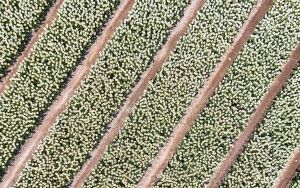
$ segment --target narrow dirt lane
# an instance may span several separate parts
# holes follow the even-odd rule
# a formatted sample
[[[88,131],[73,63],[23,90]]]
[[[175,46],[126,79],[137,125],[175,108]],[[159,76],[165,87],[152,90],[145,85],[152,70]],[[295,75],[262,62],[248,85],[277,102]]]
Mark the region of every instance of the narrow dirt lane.
[[[50,127],[54,124],[58,116],[62,113],[70,99],[73,95],[76,89],[80,84],[83,79],[87,76],[90,71],[91,67],[96,61],[101,51],[105,46],[113,34],[116,29],[120,24],[126,17],[134,4],[134,0],[124,0],[115,13],[112,19],[108,23],[102,33],[97,39],[95,43],[90,47],[89,51],[81,65],[78,66],[73,74],[72,78],[69,82],[66,87],[57,98],[48,110],[44,119],[31,138],[29,138],[23,146],[21,151],[16,157],[12,164],[8,169],[6,173],[0,186],[2,188],[11,186],[17,180],[27,161],[29,161],[32,157],[33,152],[34,152],[38,145],[46,136]]]
[[[166,42],[161,49],[154,58],[154,62],[141,77],[138,83],[136,84],[131,93],[126,100],[123,106],[117,116],[112,122],[109,126],[110,128],[101,140],[99,144],[95,150],[91,152],[91,157],[76,176],[72,184],[72,187],[79,187],[83,184],[85,180],[89,175],[97,163],[101,158],[106,149],[111,143],[118,134],[120,130],[124,125],[125,120],[131,112],[133,108],[137,103],[143,94],[150,82],[155,76],[169,56],[172,51],[175,47],[179,39],[187,30],[189,25],[197,15],[197,11],[204,5],[205,1],[203,0],[194,0],[186,9],[184,15],[174,28],[172,30]]]
[[[60,7],[61,7],[64,1],[65,0],[57,0],[53,6],[50,9],[47,14],[44,22],[43,23],[36,32],[34,32],[29,42],[24,50],[21,55],[17,58],[16,62],[9,67],[7,71],[8,71],[7,75],[1,80],[0,81],[0,95],[2,95],[5,90],[8,89],[11,83],[19,68],[25,59],[29,57],[31,50],[39,39],[39,36],[42,34],[46,27],[48,27],[52,24],[56,17]]]
[[[216,170],[209,183],[207,187],[211,188],[214,187],[218,187],[237,158],[242,152],[244,148],[250,137],[255,130],[259,123],[262,121],[267,110],[271,105],[274,99],[281,90],[285,84],[292,72],[294,68],[298,67],[298,62],[300,59],[300,42],[297,47],[293,51],[287,63],[283,65],[280,73],[275,77],[268,90],[264,97],[262,98],[260,103],[257,107],[255,111],[250,117],[248,121],[245,126],[245,128],[238,137],[236,141],[231,149],[228,154],[216,169]]]
[[[220,63],[216,67],[214,71],[204,85],[199,91],[197,96],[193,100],[191,104],[187,109],[185,115],[177,126],[174,130],[165,146],[162,148],[154,160],[153,159],[152,165],[145,173],[145,174],[139,183],[137,187],[151,187],[158,180],[159,176],[162,172],[166,166],[179,145],[189,130],[192,124],[199,114],[205,107],[210,97],[211,97],[228,70],[233,61],[241,50],[247,41],[257,25],[267,12],[272,3],[272,0],[259,0],[257,5],[250,14],[248,20],[244,24],[239,32],[236,36],[233,43],[227,50],[222,57]]]
[[[287,163],[285,168],[281,174],[280,175],[275,182],[273,186],[275,188],[288,188],[290,183],[291,182],[293,177],[296,173],[297,169],[299,169],[300,167],[300,147],[298,147],[290,157],[288,162]]]

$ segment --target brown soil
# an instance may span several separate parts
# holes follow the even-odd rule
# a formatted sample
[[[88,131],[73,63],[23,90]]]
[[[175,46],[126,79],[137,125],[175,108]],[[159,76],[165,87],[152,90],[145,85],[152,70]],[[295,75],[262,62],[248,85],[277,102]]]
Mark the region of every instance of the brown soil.
[[[95,150],[91,152],[91,157],[75,177],[71,187],[79,187],[83,184],[85,180],[89,175],[97,163],[102,157],[107,147],[108,147],[124,125],[125,120],[131,112],[133,108],[143,94],[149,83],[155,76],[169,56],[172,51],[175,47],[179,39],[187,30],[189,25],[196,16],[197,12],[202,6],[204,4],[204,0],[194,0],[187,8],[183,17],[172,30],[168,39],[164,46],[159,50],[154,58],[154,63],[150,66],[146,72],[144,72],[139,81],[132,90],[131,94],[129,95],[120,111],[115,119],[114,119],[109,126],[110,128],[101,140],[99,144]]]
[[[240,155],[253,132],[254,132],[259,123],[262,121],[267,110],[269,108],[277,94],[278,94],[285,84],[291,74],[293,70],[297,66],[300,59],[300,42],[292,53],[287,63],[282,66],[281,73],[276,76],[270,86],[266,94],[262,98],[260,103],[257,107],[255,111],[251,116],[245,126],[245,128],[238,137],[236,141],[226,157],[223,160],[216,169],[216,170],[211,179],[207,187],[218,187],[237,158]]]
[[[252,11],[248,19],[244,24],[240,31],[236,36],[232,45],[230,46],[222,57],[220,63],[216,66],[215,70],[211,75],[204,85],[204,87],[200,89],[197,96],[193,100],[190,106],[186,109],[186,114],[174,130],[165,146],[162,148],[152,163],[152,165],[145,173],[138,185],[140,187],[149,187],[153,186],[160,176],[163,170],[166,166],[187,132],[189,131],[192,124],[206,105],[210,97],[211,97],[228,70],[233,61],[241,50],[247,41],[254,30],[256,26],[266,13],[271,4],[272,0],[260,0],[257,5]]]
[[[42,34],[46,27],[50,26],[53,22],[57,15],[59,9],[63,3],[64,0],[57,0],[55,4],[51,7],[47,14],[44,22],[43,23],[36,32],[33,33],[32,37],[26,47],[22,53],[17,59],[15,63],[8,68],[7,72],[8,72],[6,76],[1,80],[0,85],[0,96],[7,89],[8,89],[10,85],[20,66],[25,59],[29,57],[31,50],[39,39],[39,36]]]
[[[286,167],[277,179],[273,186],[275,188],[288,188],[291,181],[294,175],[296,174],[297,168],[300,168],[300,147],[297,147],[295,151],[289,158],[288,163],[287,161]]]
[[[81,65],[78,66],[73,74],[72,78],[53,104],[52,104],[47,113],[40,126],[36,130],[32,137],[28,139],[22,147],[21,151],[16,157],[12,164],[8,169],[4,177],[3,176],[3,181],[0,185],[0,187],[8,187],[12,185],[18,178],[27,161],[29,161],[32,157],[33,152],[34,152],[38,145],[47,134],[49,129],[55,122],[57,118],[63,111],[66,107],[71,97],[73,96],[74,92],[81,82],[88,74],[92,66],[96,61],[100,54],[100,53],[107,43],[113,34],[116,29],[120,24],[122,20],[126,18],[134,3],[134,0],[124,0],[123,2],[115,13],[112,19],[108,23],[102,33],[97,39],[95,43],[90,47],[89,51]]]

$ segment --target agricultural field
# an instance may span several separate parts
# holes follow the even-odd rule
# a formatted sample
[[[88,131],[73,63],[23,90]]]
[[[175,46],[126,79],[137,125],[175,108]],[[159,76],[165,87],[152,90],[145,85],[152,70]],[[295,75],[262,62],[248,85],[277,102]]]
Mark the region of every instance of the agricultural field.
[[[225,5],[221,1],[208,1],[199,13],[197,17],[189,29],[187,34],[180,39],[174,52],[150,85],[130,116],[127,120],[123,129],[107,151],[91,176],[86,183],[86,187],[91,187],[103,185],[107,186],[111,185],[118,186],[133,187],[139,180],[149,165],[149,161],[153,158],[160,147],[165,143],[168,136],[183,115],[185,109],[189,104],[196,93],[198,88],[202,86],[220,57],[232,40],[247,17],[255,2],[250,0],[239,6],[232,7],[229,3]],[[216,19],[210,19],[213,15],[223,13],[223,17]],[[221,22],[224,27],[217,27]],[[236,13],[239,17],[231,16]],[[227,32],[227,36],[221,35]]]
[[[0,96],[0,122],[1,128],[0,133],[2,138],[0,144],[0,170],[2,175],[13,156],[17,153],[21,146],[39,124],[49,106],[55,97],[60,91],[71,76],[72,70],[78,65],[99,32],[101,32],[101,28],[109,18],[118,5],[119,1],[100,1],[103,3],[97,4],[92,1],[80,1],[66,0],[62,6],[53,24],[45,30],[39,40],[32,50],[30,56],[23,62],[12,83],[8,89]]]
[[[0,42],[0,78],[3,77],[8,67],[13,64],[13,63],[22,52],[27,44],[31,37],[32,32],[35,31],[44,19],[46,14],[50,7],[54,4],[55,0],[18,0],[14,1],[8,0],[4,0],[0,2]]]
[[[297,88],[300,88],[300,67],[294,71],[294,75],[289,80],[287,85],[279,95],[277,99],[274,101],[274,105],[270,108],[263,122],[259,126],[247,145],[246,145],[245,150],[238,159],[224,182],[224,187],[232,187],[232,185],[245,185],[255,187],[262,185],[264,187],[271,187],[279,172],[284,169],[289,157],[300,143],[300,132],[298,131],[298,126],[300,123],[300,115],[299,111],[300,107],[300,100],[299,102],[300,94]]]
[[[295,11],[299,10],[299,6],[295,3],[290,3],[290,10],[295,14],[294,18],[287,21],[284,20],[286,3],[278,3],[272,7],[267,16],[260,23],[242,52],[231,67],[228,73],[203,112],[198,118],[171,161],[157,186],[160,187],[194,187],[198,185],[205,185],[209,180],[215,168],[228,152],[236,137],[243,129],[245,123],[255,108],[266,91],[273,78],[278,72],[281,65],[288,59],[290,52],[298,42],[300,32],[299,27],[295,26],[299,23],[299,14]],[[270,142],[258,140],[260,144],[253,147],[253,152],[249,153],[249,157],[253,157],[251,162],[245,160],[242,164],[251,164],[261,158],[254,158],[254,153],[262,154],[265,149],[262,144],[269,145]],[[239,167],[237,171],[242,173],[237,176],[232,176],[237,181],[226,186],[231,187],[236,184],[238,188],[246,184],[241,179],[243,174]],[[262,182],[254,181],[259,175],[249,172],[245,177],[253,177],[246,182],[259,183],[251,186],[253,187],[263,185]],[[270,156],[266,159],[271,164],[275,165],[269,152],[265,157]],[[269,124],[277,128],[275,122],[281,125],[281,121],[279,119]],[[291,152],[288,148],[287,151],[281,150],[287,155]],[[260,174],[261,169],[257,165],[256,171]],[[300,138],[296,137],[291,140],[292,143]],[[273,169],[269,167],[268,170],[278,173]],[[292,28],[289,33],[284,31],[290,28]],[[250,165],[244,168],[250,171]],[[269,134],[266,134],[266,139],[270,139]],[[293,113],[297,114],[296,106]],[[263,55],[268,53],[268,57]],[[294,134],[293,129],[290,134]],[[268,47],[272,44],[272,48]],[[297,127],[295,121],[294,126]],[[295,101],[298,96],[295,96]],[[288,106],[288,103],[283,103]],[[278,111],[273,112],[278,114]]]
[[[180,18],[180,14],[188,4],[188,0],[183,0],[175,3],[171,1],[165,1],[154,3],[147,3],[147,1],[140,1],[134,6],[127,19],[118,29],[98,59],[90,74],[80,87],[71,101],[70,105],[55,124],[33,158],[23,172],[17,186],[28,185],[33,186],[37,186],[42,183],[58,187],[68,184],[71,179],[86,160],[91,151],[101,137],[120,106],[135,83],[139,79],[140,75],[147,67],[155,54],[160,48],[172,27]],[[142,27],[147,27],[147,31],[142,31]],[[126,34],[129,30],[131,33],[129,37]],[[87,123],[90,127],[84,127]],[[48,164],[45,166],[39,166],[42,164]],[[52,154],[50,155],[43,155],[46,153]],[[166,12],[168,17],[164,16]],[[37,178],[39,177],[48,177],[46,178]]]
[[[300,187],[300,173],[298,173],[293,179],[291,184],[291,188],[296,188]]]
[[[299,156],[294,154],[295,148],[300,148],[300,26],[300,3],[296,0],[281,1],[265,0],[224,1],[220,0],[61,0],[5,0],[0,3],[0,187],[143,187],[228,187],[232,188],[247,187],[300,187]]]

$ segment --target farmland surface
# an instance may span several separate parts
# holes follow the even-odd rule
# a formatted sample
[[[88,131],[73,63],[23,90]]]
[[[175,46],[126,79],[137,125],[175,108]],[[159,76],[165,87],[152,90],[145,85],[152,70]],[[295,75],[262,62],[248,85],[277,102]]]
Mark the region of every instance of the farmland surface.
[[[0,187],[36,188],[43,187],[185,187],[229,188],[252,187],[300,187],[300,169],[297,150],[300,145],[300,0],[225,0],[14,0],[0,0]]]
[[[300,187],[300,173],[297,173],[297,174],[293,179],[291,183],[291,187],[290,185],[291,188],[296,188]]]
[[[92,175],[86,183],[87,187],[112,184],[130,187],[137,183],[148,166],[150,161],[165,141],[170,132],[183,115],[185,109],[189,104],[191,100],[212,70],[227,47],[231,42],[248,15],[256,1],[248,1],[241,6],[228,3],[225,5],[220,1],[208,1],[199,12],[197,17],[190,27],[187,34],[180,39],[174,52],[155,78],[126,122],[124,128],[105,154],[103,158]],[[218,19],[210,19],[215,15],[222,14]],[[232,14],[238,14],[240,17],[233,17]],[[218,27],[221,22],[224,27]],[[226,32],[228,35],[221,35]]]
[[[22,52],[33,33],[41,23],[44,19],[47,11],[53,4],[56,0],[18,0],[14,1],[8,0],[4,0],[0,2],[0,42],[0,80],[4,75],[7,68],[16,61],[17,58]]]
[[[80,61],[97,35],[97,32],[101,32],[101,26],[105,23],[117,6],[120,1],[105,1],[99,4],[94,4],[93,1],[85,0],[87,1],[65,1],[53,25],[49,27],[41,37],[38,43],[32,51],[30,56],[25,60],[10,86],[0,98],[0,126],[1,124],[0,134],[2,138],[0,144],[0,169],[2,173],[14,155],[20,148],[25,139],[29,137],[39,123],[51,102],[61,89],[75,67]]]
[[[176,2],[168,1],[153,3],[146,1],[138,1],[134,6],[128,17],[116,32],[101,54],[90,74],[76,93],[65,112],[61,115],[51,130],[48,136],[38,149],[35,155],[23,172],[17,186],[28,185],[37,186],[41,183],[50,184],[53,186],[60,186],[67,185],[75,174],[86,160],[90,152],[95,146],[107,128],[108,125],[130,92],[131,88],[137,81],[142,72],[152,63],[152,58],[162,45],[172,28],[180,18],[183,11],[189,2],[186,0]],[[130,36],[126,34],[128,31],[132,32]],[[147,31],[142,29],[147,27]],[[88,123],[89,127],[84,126]]]
[[[259,102],[260,99],[266,91],[270,82],[281,66],[288,58],[293,47],[297,44],[297,40],[300,33],[297,25],[299,18],[295,17],[287,22],[282,17],[287,14],[283,11],[286,3],[277,2],[272,8],[267,16],[262,20],[250,40],[246,45],[243,51],[231,67],[228,74],[225,78],[207,106],[199,117],[184,141],[178,150],[166,171],[162,176],[162,180],[156,185],[159,187],[182,187],[204,185],[208,182],[214,170],[220,162],[226,155],[235,138],[243,128],[243,126]],[[296,15],[295,10],[298,10],[296,3],[290,3],[290,10]],[[286,37],[292,40],[286,42]],[[240,176],[236,176],[236,180],[239,180]],[[289,32],[283,31],[292,28]],[[269,54],[264,58],[263,54]]]
[[[300,115],[299,111],[300,105],[299,99],[300,95],[298,88],[300,87],[300,68],[298,68],[288,82],[286,88],[281,92],[268,112],[263,122],[259,126],[259,127],[247,145],[244,152],[241,155],[227,177],[224,182],[224,187],[230,187],[233,185],[246,185],[250,187],[256,186],[271,187],[276,178],[285,167],[289,157],[300,143],[300,132],[298,131],[298,126],[300,123]]]

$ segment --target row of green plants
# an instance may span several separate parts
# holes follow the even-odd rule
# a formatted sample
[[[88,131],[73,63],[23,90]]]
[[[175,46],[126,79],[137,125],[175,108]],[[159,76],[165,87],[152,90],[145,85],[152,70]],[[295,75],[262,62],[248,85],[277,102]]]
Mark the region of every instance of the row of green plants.
[[[297,173],[293,179],[291,183],[291,188],[296,188],[300,187],[300,174],[298,171]]]
[[[94,42],[98,32],[101,32],[104,24],[105,24],[119,4],[119,0],[107,1],[103,0],[96,2],[92,0],[66,0],[62,6],[53,24],[47,28],[37,43],[32,50],[30,56],[23,62],[10,87],[4,94],[0,96],[0,133],[1,137],[0,148],[0,172],[3,173],[15,154],[19,151],[20,147],[40,123],[47,109],[62,89],[70,77],[71,73],[82,60],[90,45]]]
[[[245,150],[238,159],[236,163],[230,172],[224,183],[224,187],[232,187],[232,185],[246,185],[250,187],[260,186],[261,187],[272,187],[277,178],[285,168],[287,163],[295,148],[300,145],[300,134],[299,130],[300,126],[300,101],[299,103],[300,95],[299,91],[300,85],[300,67],[298,67],[294,74],[287,83],[286,88],[280,93],[267,113],[265,118],[246,145]],[[298,32],[300,35],[300,31],[298,27]],[[238,176],[242,179],[237,179]]]
[[[199,12],[196,18],[189,27],[188,31],[179,41],[174,51],[171,56],[152,82],[130,116],[126,121],[125,126],[114,141],[109,147],[101,160],[85,183],[85,187],[135,187],[147,169],[151,164],[151,160],[155,157],[160,148],[164,145],[173,129],[180,120],[191,101],[210,74],[220,58],[232,41],[234,37],[245,20],[256,1],[252,0],[246,1],[242,3],[235,3],[229,2],[225,3],[221,0],[209,0]]]
[[[16,61],[17,58],[25,48],[33,33],[38,27],[44,19],[46,14],[50,7],[54,4],[55,0],[14,0],[16,1],[8,0],[2,0],[0,3],[0,67],[0,79],[4,76],[7,68]]]
[[[170,162],[162,176],[161,180],[157,183],[157,187],[203,187],[207,184],[218,164],[222,161],[229,151],[236,138],[243,129],[245,124],[267,90],[269,85],[274,77],[280,70],[281,65],[287,61],[291,51],[299,39],[299,15],[296,11],[300,10],[296,2],[287,2],[277,1],[260,23],[245,46],[241,53],[234,62],[226,76],[209,102],[204,110],[199,116],[192,127],[191,131],[187,135]],[[234,170],[221,187],[269,187],[264,183],[271,183],[263,177],[270,171],[261,164],[270,165],[276,164],[278,158],[272,158],[272,155],[277,155],[281,152],[281,148],[275,149],[271,149],[265,152],[265,148],[272,144],[272,137],[265,135],[269,138],[259,143],[253,147],[253,151],[242,161],[238,160],[239,165],[234,167]],[[289,143],[296,142],[294,138],[285,137]],[[261,153],[266,155],[260,157],[255,157]],[[258,138],[257,132],[252,138]],[[277,118],[275,112],[271,117]],[[282,137],[286,132],[281,132]]]
[[[62,187],[67,185],[72,179],[89,157],[89,154],[97,144],[107,129],[108,125],[115,116],[133,87],[140,78],[141,75],[153,61],[152,60],[156,53],[162,46],[168,36],[170,31],[180,19],[185,7],[189,4],[189,0],[182,0],[178,1],[168,0],[157,1],[141,0],[137,0],[129,14],[127,19],[120,25],[92,68],[90,73],[80,86],[71,100],[67,108],[54,125],[49,134],[37,150],[33,158],[28,164],[24,170],[16,187],[21,187],[25,185],[32,187],[38,187],[43,184],[53,187]]]

